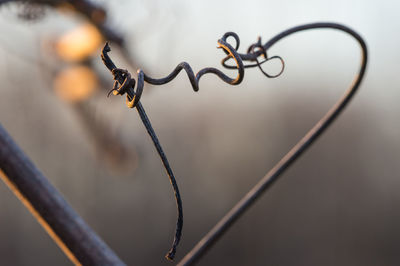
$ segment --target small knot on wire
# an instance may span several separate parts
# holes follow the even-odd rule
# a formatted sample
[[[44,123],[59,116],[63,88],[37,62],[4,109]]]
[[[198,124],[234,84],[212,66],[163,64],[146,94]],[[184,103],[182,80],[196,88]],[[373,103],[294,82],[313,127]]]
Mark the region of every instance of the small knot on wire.
[[[260,35],[259,37],[258,35],[257,42],[249,46],[248,50],[246,51],[249,53],[255,52],[254,49],[257,48],[260,50],[261,50],[262,54],[261,54],[264,58],[268,58],[266,50],[263,46],[262,43]]]
[[[257,57],[255,58],[256,64],[247,65],[245,66],[246,68],[253,67],[257,66],[263,74],[269,78],[275,78],[280,76],[283,72],[285,67],[285,63],[283,59],[279,56],[276,56],[268,57],[267,52],[265,48],[262,44],[261,37],[259,36],[256,43],[255,43],[251,45],[250,46],[247,51],[249,53],[254,53],[260,51],[261,51],[261,55],[264,57],[264,61],[260,62],[259,61]],[[278,74],[272,75],[271,75],[264,71],[264,70],[261,65],[268,61],[272,60],[276,59],[280,60],[282,66],[280,71]]]
[[[246,68],[258,67],[263,74],[269,78],[275,78],[280,76],[283,72],[285,68],[285,62],[280,56],[276,56],[268,57],[266,49],[262,44],[261,37],[258,37],[257,42],[249,46],[248,51],[247,49],[247,54],[256,54],[257,57],[253,59],[243,59],[243,61],[255,61],[256,63],[244,65],[243,67]],[[282,66],[280,71],[278,74],[274,75],[269,74],[263,69],[261,65],[273,59],[277,59],[280,60]],[[230,56],[227,51],[224,52],[228,55],[222,61],[221,63],[225,68],[230,69],[238,69],[238,65],[229,65],[225,62],[234,57]],[[236,41],[236,52],[239,46],[239,40],[237,35],[232,35],[232,33],[226,33],[224,36],[225,40],[228,37],[233,36]],[[261,63],[258,59],[259,55],[265,58]]]
[[[128,90],[132,89],[133,90],[135,86],[135,80],[131,78],[131,75],[127,70],[118,68],[115,68],[111,70],[111,72],[115,81],[112,89],[108,92],[107,97],[112,93],[115,95],[123,95],[128,92]],[[122,84],[120,81],[123,80]]]

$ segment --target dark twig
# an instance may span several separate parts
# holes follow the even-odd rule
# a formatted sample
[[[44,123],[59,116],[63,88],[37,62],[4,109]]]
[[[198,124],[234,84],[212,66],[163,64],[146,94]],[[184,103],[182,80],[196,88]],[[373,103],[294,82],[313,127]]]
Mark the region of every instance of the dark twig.
[[[358,41],[362,49],[362,62],[360,71],[353,84],[345,94],[333,107],[306,135],[257,185],[211,230],[181,262],[180,265],[188,265],[196,261],[236,220],[245,210],[249,208],[252,204],[267,188],[271,186],[284,171],[301,155],[334,120],[347,104],[354,94],[359,86],[365,71],[367,60],[367,49],[364,41],[356,32],[345,26],[334,23],[313,23],[292,28],[279,34],[273,38],[264,45],[261,45],[261,40],[249,47],[247,54],[240,54],[237,52],[240,42],[239,38],[235,33],[231,32],[226,33],[218,42],[219,46],[228,56],[222,60],[223,67],[232,68],[238,69],[238,76],[234,79],[230,78],[219,70],[214,68],[205,68],[199,71],[196,76],[188,63],[184,62],[178,65],[173,72],[164,78],[156,79],[150,77],[144,74],[142,70],[138,70],[138,82],[137,91],[134,92],[135,81],[131,79],[129,72],[110,67],[110,59],[107,54],[110,49],[107,44],[103,50],[102,57],[105,64],[111,70],[118,71],[121,78],[118,80],[121,86],[114,86],[113,91],[115,95],[122,95],[128,91],[127,104],[130,108],[138,106],[138,110],[142,109],[139,101],[143,90],[144,81],[156,85],[161,85],[169,82],[175,78],[183,68],[186,72],[194,91],[198,91],[200,78],[207,73],[211,73],[215,74],[227,83],[234,85],[240,84],[244,76],[244,68],[253,67],[257,66],[268,77],[276,77],[280,75],[284,68],[284,61],[278,56],[267,58],[267,50],[278,41],[291,34],[303,30],[321,28],[328,28],[340,30],[349,34]],[[281,60],[282,64],[282,69],[278,75],[269,75],[261,68],[261,64],[275,58]],[[229,37],[233,37],[236,42],[236,48],[234,48],[225,41]],[[226,65],[226,61],[232,58],[235,60],[236,66],[230,66]],[[255,64],[244,65],[242,61],[255,61]],[[258,62],[258,56],[265,56],[264,62]]]
[[[222,48],[227,57],[222,60],[222,65],[227,68],[233,68],[238,70],[238,74],[236,78],[230,78],[218,69],[214,68],[205,68],[201,70],[195,75],[190,65],[185,62],[180,63],[169,75],[163,78],[157,79],[152,78],[146,75],[142,70],[138,69],[138,82],[136,92],[134,89],[136,83],[128,71],[116,68],[107,53],[111,50],[107,43],[102,52],[102,58],[104,63],[113,74],[116,82],[112,91],[115,95],[122,95],[127,93],[127,106],[131,108],[136,107],[147,129],[153,140],[157,140],[141,105],[140,100],[145,82],[155,85],[160,85],[168,83],[172,80],[179,74],[181,70],[185,70],[194,91],[199,91],[199,82],[202,76],[208,73],[216,74],[221,80],[232,85],[239,85],[244,78],[244,68],[258,67],[264,75],[271,78],[279,76],[284,71],[284,62],[280,56],[267,57],[267,50],[272,47],[275,43],[287,36],[296,32],[310,29],[323,28],[328,28],[340,30],[349,34],[358,41],[362,49],[362,61],[359,73],[356,78],[353,84],[344,95],[312,129],[292,149],[219,223],[200,241],[190,253],[186,255],[179,265],[190,265],[199,259],[206,251],[254,202],[262,193],[274,183],[277,179],[321,134],[333,121],[339,114],[347,104],[358,88],[365,71],[367,60],[367,48],[365,43],[359,35],[348,27],[334,23],[313,23],[292,28],[279,34],[262,46],[261,39],[249,47],[247,54],[241,54],[237,52],[240,44],[240,40],[237,34],[230,32],[226,33],[218,42],[219,48]],[[279,59],[282,64],[282,70],[276,75],[267,74],[260,65],[272,59]],[[235,48],[226,42],[228,37],[233,37],[236,43]],[[225,63],[230,59],[234,59],[236,66],[230,66]],[[244,65],[243,61],[251,61],[256,63]],[[257,58],[262,56],[266,59],[260,63]],[[158,151],[159,141],[154,141]],[[172,183],[177,192],[176,183]],[[163,161],[166,161],[166,157],[161,156]],[[164,164],[168,171],[169,165]]]
[[[83,220],[69,205],[62,196],[50,183],[35,166],[11,138],[0,124],[0,177],[28,209],[32,214],[68,257],[75,265],[99,265],[97,266],[110,265],[121,266],[125,265],[117,256]]]
[[[138,75],[138,83],[136,92],[134,91],[135,81],[127,71],[116,68],[114,64],[107,53],[111,50],[107,42],[103,49],[101,57],[107,68],[113,73],[114,77],[121,85],[119,89],[116,82],[112,91],[116,95],[124,95],[127,91],[127,107],[134,108],[139,103],[143,90],[144,82],[155,85],[162,85],[171,81],[183,70],[185,70],[194,91],[199,91],[199,82],[202,76],[209,73],[217,75],[220,79],[229,84],[234,85],[239,85],[242,81],[244,77],[244,68],[259,67],[264,74],[269,77],[272,78],[278,77],[283,71],[284,67],[284,62],[280,57],[276,56],[267,59],[260,64],[257,57],[261,55],[267,57],[266,52],[262,52],[258,55],[246,60],[251,61],[256,61],[256,64],[248,65],[243,64],[242,56],[236,51],[239,48],[240,40],[237,34],[233,32],[226,32],[218,42],[218,48],[222,48],[227,57],[222,60],[222,64],[228,68],[233,68],[225,64],[226,61],[231,58],[235,60],[236,66],[235,68],[238,70],[238,74],[236,78],[230,78],[220,70],[212,67],[203,68],[195,75],[192,68],[187,62],[183,62],[177,65],[175,69],[170,74],[163,78],[158,79],[149,77],[140,69],[137,71]],[[282,63],[282,70],[276,75],[269,75],[261,68],[261,64],[277,57]],[[227,38],[232,37],[236,40],[236,49],[227,42]],[[255,49],[252,45],[250,51]],[[115,78],[116,73],[118,78]],[[261,45],[260,48],[264,49]]]
[[[192,265],[211,247],[258,198],[267,190],[290,165],[319,137],[341,112],[348,103],[357,90],[365,73],[367,62],[367,49],[366,44],[360,35],[348,27],[334,23],[313,23],[292,28],[279,34],[274,37],[263,46],[264,50],[266,51],[280,40],[293,33],[309,29],[326,28],[336,29],[347,33],[356,39],[361,47],[362,51],[361,65],[358,74],[350,87],[334,106],[316,124],[261,180],[247,193],[245,197],[241,200],[212,228],[210,232],[201,239],[198,243],[182,260],[178,265]],[[243,60],[253,60],[262,54],[262,50],[254,53],[240,55]]]
[[[176,252],[176,248],[179,243],[181,236],[183,224],[183,214],[182,203],[178,187],[174,175],[150,122],[141,103],[139,102],[142,94],[145,81],[154,85],[161,85],[170,82],[179,74],[181,70],[185,70],[190,81],[194,91],[199,91],[199,82],[202,76],[208,73],[212,73],[216,75],[224,81],[232,85],[236,85],[240,84],[244,76],[244,66],[240,56],[237,52],[240,42],[239,36],[232,32],[228,32],[218,41],[219,47],[226,53],[228,58],[233,58],[237,64],[238,76],[232,79],[216,68],[205,68],[201,70],[195,75],[189,63],[183,62],[176,67],[167,77],[159,79],[155,79],[148,76],[140,69],[138,71],[138,79],[136,92],[134,89],[136,82],[128,71],[117,68],[108,55],[111,50],[107,42],[103,49],[101,57],[106,67],[110,70],[114,77],[115,81],[113,88],[108,94],[121,95],[127,93],[127,106],[131,108],[136,108],[160,156],[173,187],[178,210],[178,215],[176,231],[174,241],[171,249],[166,258],[172,260]],[[236,49],[226,42],[228,37],[233,37],[236,42]],[[258,66],[265,74],[256,58],[255,61],[258,63],[253,66]],[[282,71],[277,75],[268,77],[275,77],[280,75]],[[263,54],[266,58],[266,53]]]
[[[166,258],[173,261],[175,255],[177,246],[180,242],[183,225],[183,213],[182,202],[177,183],[175,177],[164,152],[144,109],[134,91],[135,80],[131,79],[131,75],[125,70],[118,69],[107,54],[110,50],[110,49],[107,43],[102,52],[102,59],[107,68],[110,70],[113,75],[115,80],[121,85],[119,89],[116,89],[122,96],[126,91],[128,99],[134,103],[136,98],[136,108],[143,123],[154,144],[159,155],[166,170],[171,183],[173,187],[175,197],[178,210],[178,216],[175,236],[171,250],[167,253]],[[114,88],[118,87],[116,82]],[[139,87],[143,88],[143,84],[141,84]],[[140,84],[140,79],[138,84]]]
[[[169,260],[173,260],[175,256],[177,247],[180,241],[182,232],[183,224],[183,211],[182,202],[177,183],[173,173],[166,156],[160,144],[148,118],[142,105],[139,103],[136,108],[144,125],[154,144],[159,155],[166,170],[171,183],[173,187],[175,197],[178,210],[178,216],[175,235],[172,247],[165,257]]]

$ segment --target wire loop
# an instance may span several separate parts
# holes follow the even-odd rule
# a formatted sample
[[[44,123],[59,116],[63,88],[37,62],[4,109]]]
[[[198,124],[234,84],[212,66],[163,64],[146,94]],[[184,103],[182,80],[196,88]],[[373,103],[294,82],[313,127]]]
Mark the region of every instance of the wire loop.
[[[275,78],[280,76],[283,72],[285,67],[285,63],[283,59],[279,56],[276,56],[268,57],[267,52],[265,48],[262,44],[261,41],[261,37],[258,37],[258,38],[257,42],[249,46],[247,50],[247,54],[258,54],[256,58],[251,59],[247,59],[247,61],[257,61],[255,62],[257,63],[244,65],[244,68],[247,68],[258,67],[263,74],[269,78]],[[282,66],[280,71],[278,74],[272,75],[265,72],[261,65],[273,59],[277,59],[280,60]],[[228,69],[237,69],[237,66],[229,65],[225,63],[232,57],[228,56],[221,61],[222,66]],[[262,62],[259,62],[258,57],[263,55],[264,59]]]

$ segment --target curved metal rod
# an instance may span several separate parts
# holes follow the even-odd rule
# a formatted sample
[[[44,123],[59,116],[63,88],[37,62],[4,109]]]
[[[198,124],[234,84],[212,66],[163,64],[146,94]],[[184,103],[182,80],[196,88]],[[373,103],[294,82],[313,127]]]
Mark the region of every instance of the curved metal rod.
[[[127,93],[127,106],[131,108],[136,107],[145,126],[154,143],[168,174],[173,187],[178,209],[178,221],[173,245],[166,257],[172,260],[181,237],[183,222],[182,204],[177,184],[166,157],[155,133],[140,101],[145,81],[154,85],[161,85],[170,82],[179,74],[181,70],[185,70],[194,91],[199,91],[199,82],[202,76],[208,73],[215,74],[226,83],[237,85],[242,82],[245,68],[258,67],[264,75],[271,78],[279,76],[284,71],[284,62],[280,56],[267,57],[267,50],[278,41],[291,34],[308,29],[325,28],[337,29],[348,33],[358,41],[362,49],[362,61],[360,71],[353,84],[341,99],[328,112],[283,159],[244,197],[195,247],[182,261],[179,265],[189,265],[198,259],[266,189],[290,166],[333,121],[347,104],[357,89],[363,77],[367,61],[367,49],[364,41],[356,32],[345,26],[334,23],[313,23],[295,27],[278,34],[265,44],[261,45],[261,39],[249,47],[246,54],[237,53],[240,43],[238,35],[232,32],[225,33],[218,43],[218,48],[222,48],[227,57],[221,62],[224,67],[238,69],[238,74],[236,78],[230,78],[221,71],[215,68],[204,68],[195,75],[190,65],[185,62],[180,63],[170,74],[163,78],[157,79],[147,76],[142,70],[138,69],[138,83],[136,92],[134,88],[136,83],[128,71],[117,68],[108,55],[110,48],[107,43],[103,49],[101,57],[105,65],[112,73],[116,82],[111,92],[115,95],[122,95]],[[262,69],[261,64],[273,59],[279,59],[282,63],[282,70],[276,75],[269,75]],[[225,41],[230,37],[234,37],[236,43],[235,48]],[[225,63],[230,58],[234,59],[236,66],[230,66]],[[257,58],[264,55],[265,61],[260,63]],[[242,61],[252,61],[257,63],[244,65]]]
[[[337,117],[348,103],[358,89],[366,69],[368,55],[366,43],[360,35],[348,27],[334,23],[312,23],[291,28],[277,35],[263,45],[265,51],[272,47],[278,41],[296,32],[312,29],[325,28],[336,29],[347,33],[357,40],[361,47],[362,53],[360,69],[351,86],[339,100],[289,152],[243,197],[198,243],[180,262],[178,265],[193,265],[234,223],[267,189],[271,187],[281,174],[309,147]],[[239,54],[243,60],[253,60],[262,54],[262,50],[249,54]]]

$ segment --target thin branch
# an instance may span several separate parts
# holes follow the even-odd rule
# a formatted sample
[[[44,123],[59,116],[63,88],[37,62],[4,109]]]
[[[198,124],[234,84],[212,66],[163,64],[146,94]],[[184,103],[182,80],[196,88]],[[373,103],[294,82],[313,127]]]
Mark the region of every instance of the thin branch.
[[[350,87],[340,99],[322,118],[262,179],[215,225],[181,261],[178,265],[191,265],[198,261],[206,252],[234,223],[263,193],[275,183],[280,175],[292,165],[294,161],[300,157],[303,153],[327,128],[337,117],[348,103],[358,89],[366,69],[368,54],[366,44],[360,35],[348,27],[334,23],[313,23],[292,28],[279,34],[274,37],[263,46],[265,52],[280,40],[296,32],[310,29],[325,28],[336,29],[347,33],[357,40],[362,50],[361,65],[359,71]],[[262,51],[257,51],[259,52],[240,55],[243,60],[255,60],[258,56],[262,54]]]
[[[104,265],[121,266],[125,265],[117,256],[68,204],[62,196],[50,183],[16,144],[0,124],[0,177],[21,201],[48,233],[72,262],[76,265]]]
[[[175,256],[177,247],[180,241],[183,227],[183,211],[182,202],[178,186],[173,172],[171,167],[154,130],[142,104],[139,101],[140,97],[137,97],[137,93],[142,93],[143,83],[143,79],[138,79],[138,89],[135,94],[134,88],[136,83],[134,79],[132,79],[128,71],[117,68],[116,66],[107,53],[111,50],[107,42],[102,51],[101,57],[103,62],[113,75],[115,80],[114,88],[118,87],[118,82],[122,86],[117,90],[122,94],[127,93],[127,101],[129,100],[133,103],[131,108],[136,107],[139,115],[160,157],[168,176],[173,189],[177,207],[178,215],[174,240],[171,248],[165,257],[169,260],[173,260]],[[113,90],[109,92],[115,91]]]

